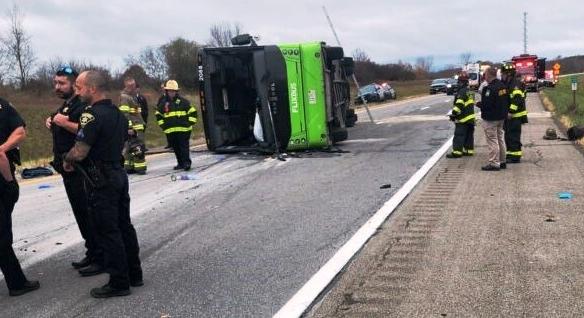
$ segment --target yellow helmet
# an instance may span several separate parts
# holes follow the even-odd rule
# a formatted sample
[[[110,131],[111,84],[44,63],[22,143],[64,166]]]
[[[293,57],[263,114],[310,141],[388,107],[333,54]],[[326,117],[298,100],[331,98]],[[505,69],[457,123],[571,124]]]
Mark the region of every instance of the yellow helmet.
[[[172,90],[177,91],[179,90],[179,86],[177,82],[178,81],[172,80],[168,80],[165,85],[164,88],[166,90]]]

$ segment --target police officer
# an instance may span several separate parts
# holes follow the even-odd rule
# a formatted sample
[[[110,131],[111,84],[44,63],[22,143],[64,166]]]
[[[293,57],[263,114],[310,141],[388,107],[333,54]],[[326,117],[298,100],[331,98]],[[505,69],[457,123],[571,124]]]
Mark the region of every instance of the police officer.
[[[514,64],[510,63],[503,64],[501,75],[502,75],[502,81],[507,85],[510,96],[509,114],[505,122],[505,140],[507,148],[506,159],[508,163],[519,163],[522,156],[522,147],[521,138],[522,124],[528,123],[527,113],[525,99],[525,89],[524,84],[516,79],[516,70]]]
[[[459,88],[454,100],[454,105],[451,112],[450,119],[455,122],[455,130],[453,142],[453,149],[451,153],[446,155],[447,158],[459,158],[463,156],[470,156],[474,155],[474,131],[475,125],[474,102],[474,93],[470,92],[468,88],[468,82],[469,78],[467,72],[462,72],[458,77]]]
[[[86,184],[88,191],[90,213],[94,219],[99,241],[103,248],[105,269],[110,275],[109,281],[106,285],[91,290],[91,295],[96,298],[102,298],[127,295],[131,293],[130,286],[143,286],[142,273],[137,236],[130,217],[130,198],[128,190],[128,177],[121,163],[123,146],[127,137],[128,121],[111,100],[105,98],[106,80],[99,71],[87,71],[80,74],[75,83],[75,89],[81,100],[89,105],[82,114],[75,144],[64,158],[63,167],[65,171],[80,169],[87,175]]]
[[[131,76],[124,79],[124,89],[121,94],[120,99],[120,104],[119,108],[121,112],[125,114],[128,120],[128,124],[129,128],[128,133],[129,137],[124,149],[125,167],[126,171],[129,173],[145,174],[147,169],[145,157],[145,145],[144,140],[145,123],[142,117],[142,112],[138,98],[137,85],[135,81]]]
[[[192,106],[188,100],[179,95],[179,88],[178,83],[174,80],[169,80],[164,87],[165,95],[160,98],[157,107],[156,116],[158,124],[167,136],[169,144],[174,151],[178,164],[172,169],[177,170],[183,170],[187,171],[191,169],[191,161],[190,156],[189,143],[192,127],[197,121],[197,110]]]
[[[149,114],[149,110],[147,98],[143,95],[141,93],[140,87],[137,82],[136,85],[136,100],[138,103],[140,107],[141,112],[141,116],[144,122],[145,128],[146,128],[148,121]]]
[[[19,162],[19,156],[17,147],[24,139],[26,135],[25,128],[25,123],[13,107],[5,100],[0,98],[0,269],[4,276],[9,292],[9,296],[19,296],[37,289],[41,286],[38,281],[28,281],[24,274],[12,247],[13,240],[12,225],[12,220],[11,216],[15,205],[19,197],[19,187],[14,175],[15,168],[14,164]]]
[[[93,276],[103,272],[103,256],[97,241],[96,233],[89,216],[86,192],[83,183],[83,176],[77,171],[67,172],[62,169],[62,156],[73,147],[78,129],[79,121],[85,106],[74,92],[74,82],[78,75],[77,71],[68,65],[58,69],[53,80],[55,94],[64,101],[57,111],[46,120],[46,127],[51,130],[53,138],[53,149],[54,157],[52,165],[62,176],[65,190],[82,237],[85,241],[86,253],[84,259],[72,263],[73,268],[80,269],[81,276]]]

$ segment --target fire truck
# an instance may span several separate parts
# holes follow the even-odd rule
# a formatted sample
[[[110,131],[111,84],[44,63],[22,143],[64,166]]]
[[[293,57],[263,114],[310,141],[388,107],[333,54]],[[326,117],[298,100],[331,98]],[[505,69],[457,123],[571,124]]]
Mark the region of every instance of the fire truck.
[[[512,57],[512,62],[515,66],[517,74],[524,84],[527,91],[534,91],[534,92],[538,90],[539,83],[538,79],[545,78],[545,58],[540,58],[539,59],[537,55],[524,54]]]

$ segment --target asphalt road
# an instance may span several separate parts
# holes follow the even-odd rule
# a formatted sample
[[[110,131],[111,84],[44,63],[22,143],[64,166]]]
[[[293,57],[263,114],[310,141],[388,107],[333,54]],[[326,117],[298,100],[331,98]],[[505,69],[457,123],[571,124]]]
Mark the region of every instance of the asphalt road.
[[[59,178],[50,178],[23,184],[14,215],[15,247],[30,279],[41,279],[41,290],[18,298],[8,297],[6,288],[0,288],[0,317],[265,317],[273,315],[354,233],[452,134],[453,128],[445,115],[453,99],[444,95],[436,95],[375,107],[372,111],[377,123],[368,123],[366,113],[359,113],[360,121],[350,131],[350,139],[340,144],[341,153],[313,152],[296,154],[283,161],[250,155],[219,155],[200,150],[192,152],[195,180],[170,181],[175,158],[167,154],[148,158],[148,175],[131,177],[132,215],[139,236],[146,286],[133,289],[132,296],[97,301],[89,296],[89,289],[106,283],[107,275],[82,279],[70,266],[70,262],[82,257],[83,247]],[[391,183],[389,190],[379,188]]]

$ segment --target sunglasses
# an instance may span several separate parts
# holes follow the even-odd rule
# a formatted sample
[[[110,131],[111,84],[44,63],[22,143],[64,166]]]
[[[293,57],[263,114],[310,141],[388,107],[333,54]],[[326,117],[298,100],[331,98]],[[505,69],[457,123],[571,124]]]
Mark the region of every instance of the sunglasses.
[[[56,73],[57,76],[77,76],[79,75],[77,71],[75,71],[72,67],[68,66],[63,66],[59,68]]]

